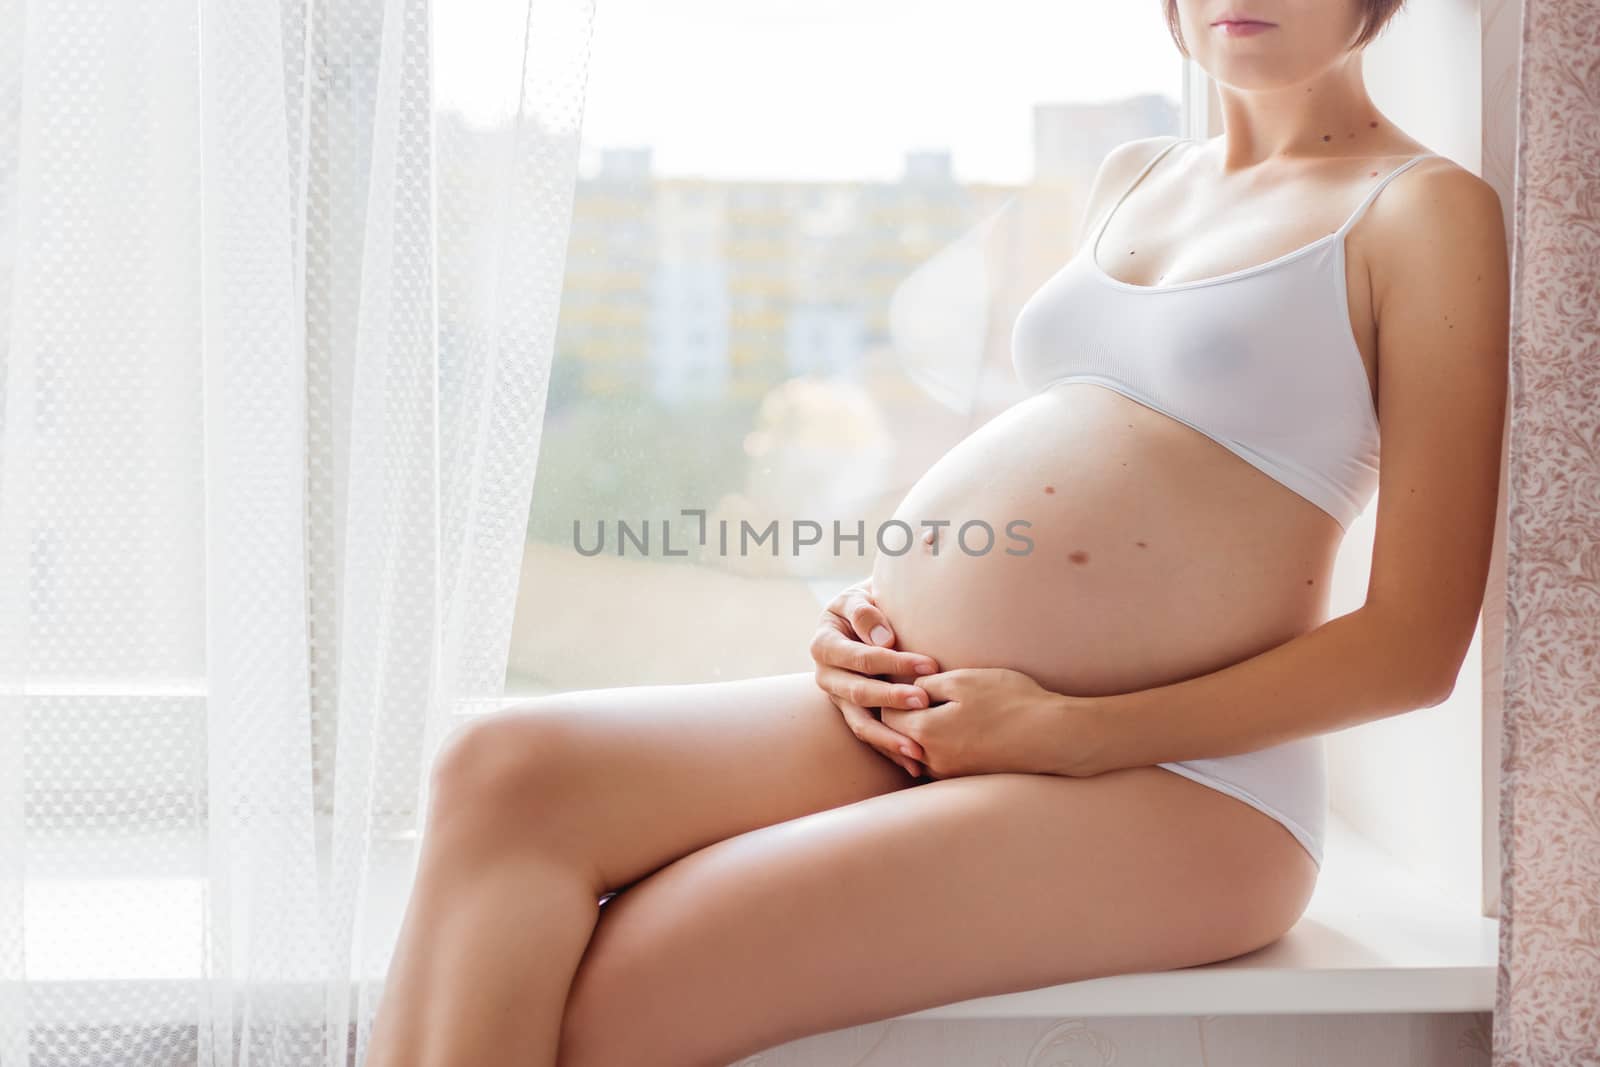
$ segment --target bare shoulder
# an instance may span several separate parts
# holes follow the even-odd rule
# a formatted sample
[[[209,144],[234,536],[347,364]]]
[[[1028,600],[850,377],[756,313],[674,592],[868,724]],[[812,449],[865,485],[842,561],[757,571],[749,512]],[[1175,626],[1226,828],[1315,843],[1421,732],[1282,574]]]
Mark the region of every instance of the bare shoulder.
[[[1181,138],[1176,135],[1158,135],[1119,143],[1103,157],[1087,194],[1085,204],[1085,230],[1089,229],[1088,221],[1098,217],[1109,207],[1111,202],[1132,182],[1141,169],[1154,159],[1156,155]]]
[[[1426,427],[1449,417],[1480,419],[1482,427],[1453,427],[1436,438],[1460,442],[1468,435],[1498,431],[1507,377],[1511,293],[1508,249],[1501,202],[1492,185],[1447,159],[1426,159],[1398,177],[1373,202],[1373,225],[1363,240],[1377,329],[1379,385],[1385,441],[1384,465],[1409,452],[1401,427]],[[1394,461],[1404,470],[1411,460]],[[1424,477],[1414,470],[1404,477]]]
[[[1493,185],[1445,157],[1426,159],[1395,179],[1373,203],[1371,224],[1363,236],[1364,256],[1369,266],[1375,309],[1379,311],[1404,295],[1436,303],[1448,293],[1459,299],[1471,292],[1497,291],[1509,286],[1509,254],[1502,202]]]
[[[1120,174],[1129,178],[1161,151],[1182,138],[1178,135],[1164,134],[1130,140],[1119,144],[1109,151],[1102,161],[1097,176],[1097,181],[1103,178],[1114,178]]]

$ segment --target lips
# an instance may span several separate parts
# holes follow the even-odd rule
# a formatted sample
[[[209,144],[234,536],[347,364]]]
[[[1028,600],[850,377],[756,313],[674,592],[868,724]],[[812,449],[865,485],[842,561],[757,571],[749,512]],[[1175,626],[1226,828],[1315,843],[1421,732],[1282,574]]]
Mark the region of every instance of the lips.
[[[1212,25],[1232,24],[1276,25],[1269,22],[1241,14],[1227,14],[1213,21]]]
[[[1221,37],[1232,39],[1253,38],[1265,34],[1268,30],[1276,28],[1274,24],[1255,20],[1245,20],[1243,21],[1221,21],[1214,23],[1212,28],[1216,30]]]

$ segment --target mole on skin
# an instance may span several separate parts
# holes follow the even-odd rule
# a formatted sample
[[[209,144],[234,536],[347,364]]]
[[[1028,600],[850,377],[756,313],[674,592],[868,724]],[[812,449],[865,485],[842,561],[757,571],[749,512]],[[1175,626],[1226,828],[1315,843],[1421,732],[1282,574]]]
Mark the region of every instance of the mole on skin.
[[[1044,493],[1049,494],[1054,494],[1055,490],[1053,486],[1045,486],[1043,489]]]
[[[1067,556],[1072,562],[1081,564],[1087,562],[1089,558],[1088,553],[1082,550],[1075,550]]]

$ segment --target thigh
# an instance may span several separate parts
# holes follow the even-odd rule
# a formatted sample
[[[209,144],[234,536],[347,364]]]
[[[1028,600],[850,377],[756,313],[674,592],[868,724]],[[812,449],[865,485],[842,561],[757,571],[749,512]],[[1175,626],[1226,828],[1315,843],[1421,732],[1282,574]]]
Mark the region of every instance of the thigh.
[[[1274,941],[1300,916],[1316,878],[1310,858],[1280,824],[1236,799],[1156,767],[1137,767],[1079,779],[1044,775],[996,774],[944,779],[753,831],[686,856],[617,896],[605,909],[570,990],[559,1061],[562,1067],[644,1062],[662,1065],[719,1064],[802,1037],[970,998],[1031,989],[1096,976],[1184,967],[1234,956]]]
[[[730,836],[922,782],[858,739],[809,672],[720,682],[615,687],[556,694],[504,708],[472,724],[465,765],[478,767],[476,778],[498,783],[478,794],[504,834],[524,833],[591,871],[597,893],[618,889],[690,852]]]

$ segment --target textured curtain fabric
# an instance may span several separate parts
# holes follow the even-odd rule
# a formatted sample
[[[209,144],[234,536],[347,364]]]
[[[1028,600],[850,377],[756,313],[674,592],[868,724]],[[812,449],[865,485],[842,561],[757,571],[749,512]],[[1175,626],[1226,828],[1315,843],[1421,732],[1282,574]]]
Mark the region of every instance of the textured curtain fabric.
[[[432,753],[457,716],[500,695],[536,460],[575,182],[593,0],[431,6],[426,0],[0,0],[0,1062],[7,1067],[174,1067],[179,1064],[330,1065],[360,1061],[413,866]]]
[[[1525,0],[1524,11],[1513,267],[1511,434],[1509,448],[1506,632],[1500,830],[1502,850],[1499,977],[1493,1044],[1496,1067],[1600,1063],[1600,75],[1600,4],[1593,0]]]

